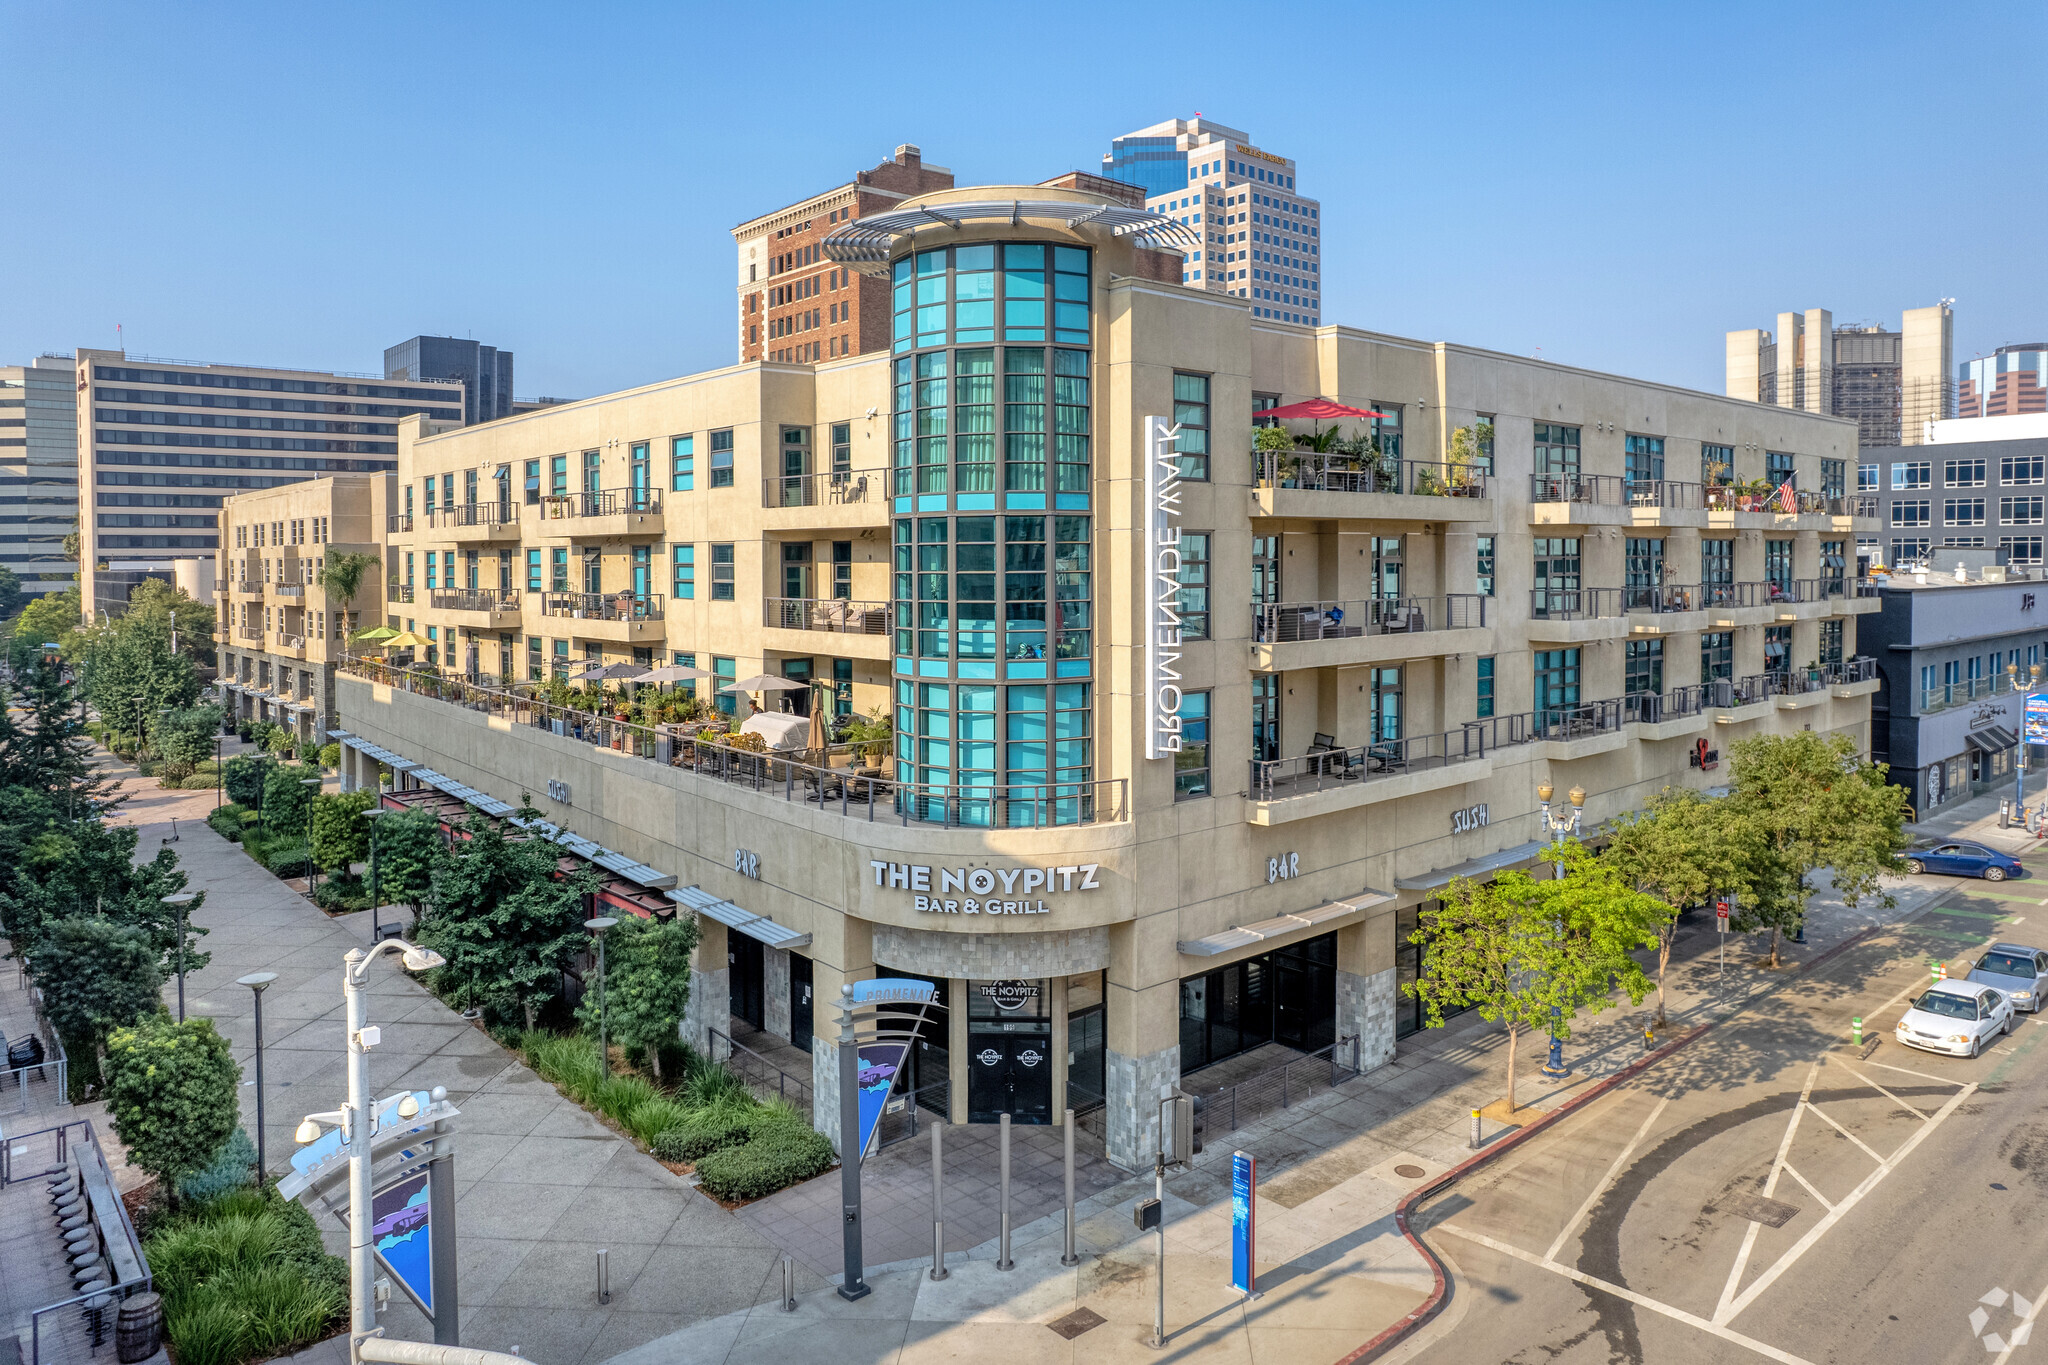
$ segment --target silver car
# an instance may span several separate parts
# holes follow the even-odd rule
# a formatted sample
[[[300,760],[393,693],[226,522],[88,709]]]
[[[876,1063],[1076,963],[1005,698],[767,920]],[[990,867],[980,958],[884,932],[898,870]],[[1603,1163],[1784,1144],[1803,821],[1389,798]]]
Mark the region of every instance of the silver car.
[[[2044,991],[2048,991],[2048,951],[2009,943],[1995,943],[1965,978],[1971,983],[1993,986],[2006,995],[2018,1012],[2038,1012],[2041,1007]]]

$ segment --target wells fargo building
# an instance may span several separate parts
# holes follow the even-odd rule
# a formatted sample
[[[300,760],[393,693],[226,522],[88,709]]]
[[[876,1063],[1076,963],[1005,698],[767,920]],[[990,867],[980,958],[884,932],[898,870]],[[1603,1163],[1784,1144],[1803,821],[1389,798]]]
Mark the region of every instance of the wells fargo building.
[[[1159,1096],[1205,1066],[1272,1044],[1384,1063],[1420,1021],[1397,985],[1415,972],[1414,910],[1451,880],[1534,861],[1538,784],[1585,788],[1590,825],[1669,785],[1713,786],[1719,754],[1740,735],[1810,728],[1867,739],[1870,672],[1855,650],[1856,615],[1877,605],[1851,576],[1860,505],[1838,486],[1856,445],[1853,423],[1440,343],[1255,320],[1245,302],[1176,284],[1172,221],[1074,189],[983,187],[937,192],[830,232],[826,256],[891,284],[891,349],[807,365],[752,362],[463,429],[404,423],[386,548],[388,624],[417,631],[456,686],[346,666],[336,685],[349,780],[374,782],[373,761],[418,782],[510,804],[523,792],[655,901],[702,922],[688,1031],[700,1045],[737,1016],[812,1053],[820,1127],[837,1115],[828,1003],[846,981],[881,974],[934,979],[945,1004],[914,1057],[919,1100],[961,1121],[1097,1109],[1114,1161],[1149,1161]],[[706,691],[760,671],[818,686],[763,698],[892,717],[895,737],[868,778],[857,753],[746,759],[671,733],[566,716],[511,693],[590,658],[700,667]],[[1376,455],[1251,454],[1255,412],[1317,395],[1369,411]],[[1796,488],[1768,506],[1701,479],[1762,476],[1785,470]]]

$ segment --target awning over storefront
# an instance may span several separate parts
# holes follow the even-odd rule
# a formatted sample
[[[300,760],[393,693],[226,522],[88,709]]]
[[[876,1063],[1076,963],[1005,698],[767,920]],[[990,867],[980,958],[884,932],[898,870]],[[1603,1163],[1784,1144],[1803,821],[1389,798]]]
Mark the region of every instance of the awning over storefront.
[[[414,772],[421,769],[420,765],[380,746],[351,735],[341,741],[396,772]]]
[[[694,885],[666,892],[668,897],[683,907],[701,914],[772,947],[785,950],[810,947],[812,935],[799,933],[764,916],[752,914],[733,903],[714,896]]]
[[[609,849],[588,838],[564,829],[549,821],[522,822],[514,818],[514,823],[556,843],[572,854],[618,876],[648,889],[663,890],[674,887],[679,879],[675,875],[663,873],[620,852]]]
[[[2018,742],[2018,735],[2012,730],[1995,725],[1967,733],[1966,742],[1970,748],[1985,753],[1995,753],[2014,748]]]
[[[1329,902],[1302,912],[1286,914],[1248,925],[1238,926],[1195,940],[1177,942],[1177,950],[1184,955],[1213,956],[1251,946],[1272,938],[1330,922],[1358,911],[1391,901],[1392,895],[1367,889],[1353,897]]]
[[[1443,887],[1458,878],[1476,879],[1536,858],[1544,847],[1542,840],[1527,843],[1417,876],[1396,878],[1396,888],[1410,890],[1431,890]]]

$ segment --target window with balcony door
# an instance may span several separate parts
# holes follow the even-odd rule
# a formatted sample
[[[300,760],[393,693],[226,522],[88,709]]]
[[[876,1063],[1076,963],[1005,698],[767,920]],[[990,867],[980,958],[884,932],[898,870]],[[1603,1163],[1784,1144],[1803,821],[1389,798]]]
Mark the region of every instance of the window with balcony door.
[[[1579,701],[1581,660],[1579,648],[1534,651],[1533,668],[1536,705],[1539,711],[1574,705]]]
[[[1577,538],[1538,537],[1534,539],[1533,614],[1540,617],[1556,612],[1573,612],[1580,609],[1581,567],[1581,541]]]
[[[1706,682],[1731,679],[1733,675],[1733,632],[1729,631],[1702,632],[1700,639],[1701,655],[1701,681]]]
[[[714,488],[728,488],[734,486],[734,432],[729,429],[709,433],[709,464],[710,470],[709,487]]]
[[[1178,606],[1182,622],[1182,639],[1187,640],[1209,639],[1211,626],[1209,590],[1211,532],[1183,532],[1180,544],[1181,564],[1178,576],[1179,583]]]
[[[1788,671],[1792,638],[1792,626],[1767,626],[1765,630],[1764,651],[1766,672],[1781,673]]]
[[[1210,691],[1203,690],[1184,693],[1181,707],[1182,745],[1174,760],[1176,802],[1210,795],[1210,757],[1209,753]]]
[[[1791,452],[1771,451],[1766,450],[1766,477],[1774,488],[1790,483],[1796,488],[1795,465],[1795,457]]]
[[[1817,662],[1823,665],[1843,663],[1844,655],[1844,623],[1838,619],[1819,622]]]
[[[580,491],[593,494],[601,489],[601,450],[586,450],[582,456],[582,483]]]
[[[1539,474],[1552,473],[1576,474],[1580,469],[1581,447],[1581,428],[1538,421],[1534,426],[1534,471]]]
[[[1704,443],[1701,447],[1701,483],[1707,487],[1722,486],[1732,483],[1735,452],[1732,446]]]
[[[1664,476],[1664,438],[1639,435],[1626,435],[1624,444],[1625,478],[1632,484],[1661,482]]]
[[[1491,535],[1475,536],[1476,554],[1476,568],[1475,587],[1478,594],[1484,596],[1494,596],[1495,576],[1495,537]]]
[[[1663,691],[1663,639],[1636,640],[1625,641],[1624,691],[1629,695],[1661,695]]]
[[[1785,538],[1774,538],[1765,540],[1765,571],[1767,583],[1781,592],[1791,590],[1793,567],[1793,541]]]

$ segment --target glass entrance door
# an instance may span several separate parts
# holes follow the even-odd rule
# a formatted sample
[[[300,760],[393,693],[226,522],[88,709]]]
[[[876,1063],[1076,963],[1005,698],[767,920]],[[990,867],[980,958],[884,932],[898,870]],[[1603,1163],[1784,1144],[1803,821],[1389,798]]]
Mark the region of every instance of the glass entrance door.
[[[1001,1114],[1009,1112],[1013,1123],[1047,1124],[1051,1122],[1052,1065],[1048,1038],[1030,1034],[973,1034],[969,1037],[969,1122],[998,1123]]]
[[[1280,674],[1254,674],[1252,680],[1252,709],[1253,758],[1262,761],[1270,761],[1279,758]]]
[[[763,1027],[764,1012],[763,965],[762,943],[758,940],[737,932],[728,932],[728,957],[730,1008],[731,1015],[757,1030]]]
[[[791,1043],[795,1048],[807,1052],[812,1050],[814,1022],[813,983],[813,965],[810,958],[792,952],[790,959],[790,985]]]

